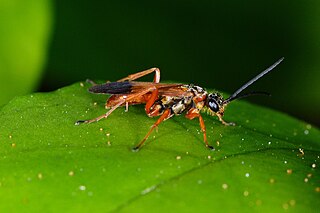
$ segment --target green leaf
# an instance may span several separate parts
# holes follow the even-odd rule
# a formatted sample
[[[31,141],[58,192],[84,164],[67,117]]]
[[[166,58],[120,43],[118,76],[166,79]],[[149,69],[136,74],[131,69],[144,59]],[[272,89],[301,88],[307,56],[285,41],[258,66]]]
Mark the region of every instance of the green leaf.
[[[224,126],[214,117],[203,115],[207,127],[208,141],[217,148],[213,151],[208,150],[203,143],[203,137],[197,120],[188,120],[181,116],[173,117],[160,125],[157,132],[153,132],[140,152],[132,152],[131,148],[141,140],[157,118],[149,118],[145,115],[143,106],[130,106],[128,113],[121,108],[112,113],[108,118],[92,124],[73,125],[76,120],[93,118],[106,112],[104,105],[107,96],[89,94],[83,84],[78,83],[51,93],[39,93],[16,98],[0,110],[0,128],[0,180],[1,212],[17,211],[82,212],[108,212],[112,211],[129,212],[164,212],[206,212],[210,211],[223,212],[253,211],[278,212],[288,209],[297,212],[313,212],[318,205],[320,194],[319,172],[320,150],[320,133],[318,129],[282,113],[241,101],[232,102],[226,111],[224,120],[236,122],[237,127]]]
[[[32,1],[24,0],[0,0],[0,47],[0,78],[2,81],[0,85],[0,106],[6,103],[14,97],[18,95],[27,94],[34,90],[40,78],[46,58],[46,54],[52,23],[52,18],[51,1],[47,0],[36,0]]]

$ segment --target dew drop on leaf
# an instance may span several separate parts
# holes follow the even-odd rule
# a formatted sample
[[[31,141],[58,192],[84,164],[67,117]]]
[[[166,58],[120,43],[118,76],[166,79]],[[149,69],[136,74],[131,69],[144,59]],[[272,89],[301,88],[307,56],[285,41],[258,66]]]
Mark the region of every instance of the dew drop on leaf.
[[[86,190],[86,186],[82,185],[80,185],[79,188],[79,190],[83,191]]]
[[[290,200],[289,203],[292,207],[293,206],[296,204],[296,201],[294,200]]]
[[[37,177],[39,177],[37,178],[41,180],[43,177],[42,173],[38,173]]]
[[[223,185],[222,183],[222,187],[225,191],[228,187],[228,186],[225,182]]]
[[[272,184],[275,183],[275,179],[274,178],[270,178],[269,182]]]

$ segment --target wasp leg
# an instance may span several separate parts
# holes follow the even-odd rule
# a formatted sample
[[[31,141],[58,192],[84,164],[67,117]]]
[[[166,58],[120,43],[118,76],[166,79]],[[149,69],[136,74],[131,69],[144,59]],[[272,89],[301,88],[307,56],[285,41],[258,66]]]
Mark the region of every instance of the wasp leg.
[[[147,102],[145,106],[145,110],[148,115],[149,115],[151,108],[154,104],[156,100],[157,100],[159,96],[158,93],[159,95],[158,89],[155,88],[153,92],[152,90],[151,96]]]
[[[134,99],[139,96],[141,96],[145,94],[154,90],[156,88],[149,88],[145,90],[132,96],[129,97],[131,98],[123,98],[118,102],[114,105],[111,108],[107,113],[100,116],[96,118],[88,120],[80,120],[76,121],[75,125],[78,125],[82,123],[89,123],[96,122],[104,118],[106,118],[116,109],[123,104],[130,101],[130,100]]]
[[[119,82],[128,81],[132,81],[136,79],[140,78],[153,72],[155,72],[155,74],[153,82],[155,83],[159,83],[160,81],[160,69],[156,68],[152,68],[147,70],[146,70],[133,74],[130,75],[126,77],[119,80],[117,81]]]
[[[97,83],[90,79],[86,79],[86,82],[91,84],[93,86],[97,85]]]
[[[153,130],[163,121],[171,117],[172,115],[170,111],[170,109],[166,109],[162,115],[160,117],[152,126],[148,133],[147,133],[143,139],[138,145],[133,148],[133,151],[138,151],[140,148],[148,138]]]
[[[123,100],[114,106],[106,113],[96,118],[88,120],[80,120],[76,121],[75,125],[78,125],[82,123],[89,123],[96,122],[104,118],[106,118],[116,109],[125,102],[125,99],[123,99]]]
[[[125,112],[128,112],[129,108],[129,103],[128,102],[124,103],[126,104],[125,107]]]
[[[221,114],[217,113],[216,115],[218,116],[219,120],[223,125],[230,126],[235,126],[235,123],[231,122],[228,122],[224,121]]]
[[[212,150],[216,149],[213,146],[209,145],[207,140],[206,129],[204,121],[202,117],[197,109],[191,108],[187,113],[185,116],[187,118],[191,120],[197,117],[199,118],[199,121],[200,127],[203,133],[204,143],[205,141],[205,146],[210,149]]]

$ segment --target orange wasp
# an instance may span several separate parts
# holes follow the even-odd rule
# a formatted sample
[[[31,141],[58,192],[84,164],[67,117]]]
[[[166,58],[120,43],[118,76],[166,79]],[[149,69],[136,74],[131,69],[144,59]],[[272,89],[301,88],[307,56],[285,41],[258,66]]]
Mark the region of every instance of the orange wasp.
[[[195,118],[199,119],[200,126],[203,133],[204,142],[206,147],[214,150],[214,147],[208,144],[205,124],[200,112],[205,111],[213,116],[217,116],[221,123],[225,125],[236,125],[233,123],[224,122],[223,117],[225,108],[231,101],[253,95],[271,95],[264,92],[252,92],[243,94],[239,94],[249,86],[263,76],[275,68],[285,58],[281,58],[276,62],[258,75],[242,86],[229,97],[225,99],[218,93],[209,93],[204,89],[198,86],[191,84],[182,84],[160,83],[160,70],[157,68],[153,68],[130,75],[115,82],[110,82],[103,84],[96,84],[90,81],[93,85],[88,91],[92,93],[105,94],[111,94],[105,105],[109,111],[105,114],[93,119],[87,120],[79,120],[74,124],[89,123],[96,122],[107,117],[120,106],[126,106],[126,112],[129,105],[140,104],[145,104],[145,109],[146,113],[149,117],[160,116],[139,144],[132,149],[138,151],[147,139],[151,133],[161,122],[170,118],[175,115],[179,115],[185,112],[185,117],[191,120]],[[153,82],[141,82],[133,81],[151,73],[155,73]]]

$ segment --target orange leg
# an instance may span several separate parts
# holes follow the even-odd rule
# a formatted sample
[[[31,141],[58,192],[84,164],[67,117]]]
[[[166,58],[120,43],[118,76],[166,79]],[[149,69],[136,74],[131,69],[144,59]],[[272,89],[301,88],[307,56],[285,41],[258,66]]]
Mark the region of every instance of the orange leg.
[[[194,108],[190,109],[187,113],[185,117],[191,120],[197,117],[199,118],[199,121],[200,127],[203,133],[203,136],[206,147],[212,150],[214,150],[214,147],[208,144],[206,132],[206,129],[204,121],[201,115],[197,109],[192,109]]]
[[[96,122],[104,118],[106,118],[116,109],[125,102],[125,99],[123,99],[123,100],[111,108],[107,113],[100,116],[96,118],[88,120],[79,120],[74,124],[77,125],[78,125],[82,123],[89,123]]]
[[[158,89],[156,89],[152,92],[151,96],[147,102],[145,106],[145,110],[148,115],[150,112],[150,110],[153,105],[158,98]]]
[[[133,148],[133,151],[138,151],[140,148],[148,138],[153,130],[163,121],[171,117],[171,114],[170,109],[166,109],[162,115],[160,117],[152,126],[148,133],[147,133],[143,139],[137,146]]]
[[[224,116],[218,113],[215,115],[217,115],[219,120],[223,125],[230,126],[235,126],[235,123],[231,122],[228,122],[224,121],[222,117]]]
[[[88,120],[80,120],[75,123],[75,125],[78,125],[82,123],[89,123],[96,122],[104,118],[106,118],[116,109],[123,104],[131,100],[131,99],[135,99],[136,97],[141,96],[145,94],[154,90],[156,89],[151,87],[127,98],[125,98],[122,96],[120,97],[121,99],[118,103],[111,107],[111,109],[106,113],[96,118]]]
[[[153,68],[146,70],[133,74],[130,75],[126,77],[119,80],[117,81],[119,82],[128,81],[132,81],[136,79],[140,78],[153,72],[155,72],[154,81],[154,83],[159,83],[160,81],[160,70],[157,68]]]

